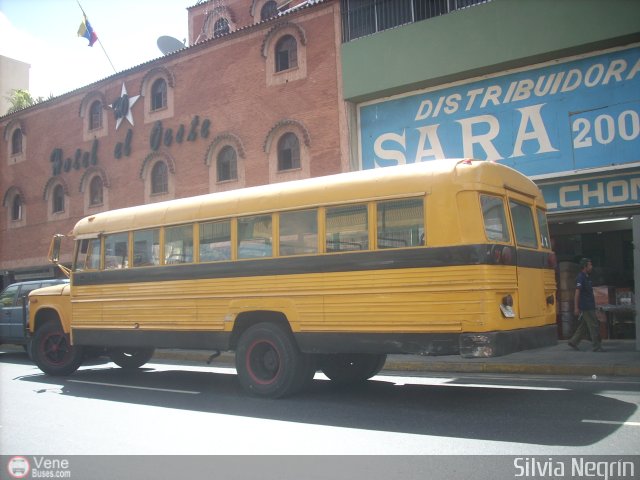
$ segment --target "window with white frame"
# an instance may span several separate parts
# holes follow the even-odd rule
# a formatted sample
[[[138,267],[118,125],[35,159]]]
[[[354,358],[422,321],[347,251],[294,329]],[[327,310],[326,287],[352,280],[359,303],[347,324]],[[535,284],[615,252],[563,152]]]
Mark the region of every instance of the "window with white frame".
[[[102,119],[103,111],[102,104],[99,100],[95,100],[97,101],[92,102],[90,109],[89,116],[89,130],[94,130],[98,129],[102,127]]]
[[[278,142],[278,172],[300,168],[300,143],[297,136],[293,132],[288,132],[281,136]]]
[[[217,156],[216,164],[217,178],[218,182],[228,181],[237,179],[237,154],[234,148],[229,145],[225,145],[220,151]]]
[[[167,107],[167,84],[164,78],[159,78],[153,82],[151,90],[151,110],[153,111],[165,108]]]
[[[307,77],[306,47],[306,34],[302,27],[294,23],[286,22],[275,25],[267,34],[263,43],[262,54],[266,62],[265,68],[267,84],[269,86],[281,85]]]
[[[20,155],[23,151],[23,134],[21,128],[16,128],[13,132],[11,138],[11,155]]]
[[[58,213],[63,213],[65,210],[65,198],[64,187],[59,184],[53,188],[51,204],[51,212],[55,214]]]
[[[151,194],[163,194],[168,193],[168,172],[167,165],[162,161],[157,161],[154,165],[151,171]]]

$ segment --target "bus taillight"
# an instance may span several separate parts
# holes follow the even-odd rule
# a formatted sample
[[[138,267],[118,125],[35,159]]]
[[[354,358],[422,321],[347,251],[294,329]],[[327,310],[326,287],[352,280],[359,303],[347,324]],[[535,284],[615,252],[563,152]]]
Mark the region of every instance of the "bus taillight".
[[[500,305],[500,309],[503,315],[507,318],[514,318],[515,314],[513,310],[513,298],[509,293],[503,297]]]
[[[513,299],[511,295],[509,294],[504,297],[503,297],[502,301],[503,305],[510,307],[514,306],[513,305]]]

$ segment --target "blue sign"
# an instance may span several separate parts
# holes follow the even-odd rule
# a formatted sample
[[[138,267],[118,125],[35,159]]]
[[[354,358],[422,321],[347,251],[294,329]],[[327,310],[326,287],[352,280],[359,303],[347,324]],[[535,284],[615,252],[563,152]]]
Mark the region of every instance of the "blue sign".
[[[498,75],[469,83],[363,104],[359,108],[360,161],[362,169],[366,169],[445,158],[473,158],[494,161],[510,166],[529,176],[554,173],[640,161],[640,47],[636,47],[559,63],[555,62],[536,68]]]
[[[543,194],[549,212],[554,212],[634,205],[639,204],[640,192],[640,170],[630,173],[607,176],[602,176],[595,178],[587,178],[544,185],[539,186]]]

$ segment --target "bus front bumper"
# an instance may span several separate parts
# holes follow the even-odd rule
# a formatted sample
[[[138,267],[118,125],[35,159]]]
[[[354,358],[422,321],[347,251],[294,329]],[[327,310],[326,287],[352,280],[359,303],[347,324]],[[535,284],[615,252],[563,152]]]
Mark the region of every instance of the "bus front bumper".
[[[557,344],[557,329],[556,325],[546,325],[546,326],[504,331],[469,333],[464,333],[460,335],[460,355],[465,358],[481,358],[502,356],[519,351],[555,345]]]

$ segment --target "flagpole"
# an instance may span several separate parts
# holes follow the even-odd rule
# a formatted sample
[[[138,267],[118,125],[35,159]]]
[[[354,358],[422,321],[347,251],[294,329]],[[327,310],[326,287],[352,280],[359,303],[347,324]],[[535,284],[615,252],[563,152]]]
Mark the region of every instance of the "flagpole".
[[[114,73],[118,73],[111,60],[99,37],[98,36],[97,41],[100,45],[100,46],[104,53],[114,72]],[[82,12],[85,19],[85,21],[87,17],[85,12],[79,1],[80,0],[76,0],[78,4],[78,5]]]
[[[98,36],[97,42],[98,42],[111,66],[114,72],[114,73],[118,73],[112,62],[103,45],[101,42],[100,38]]]

